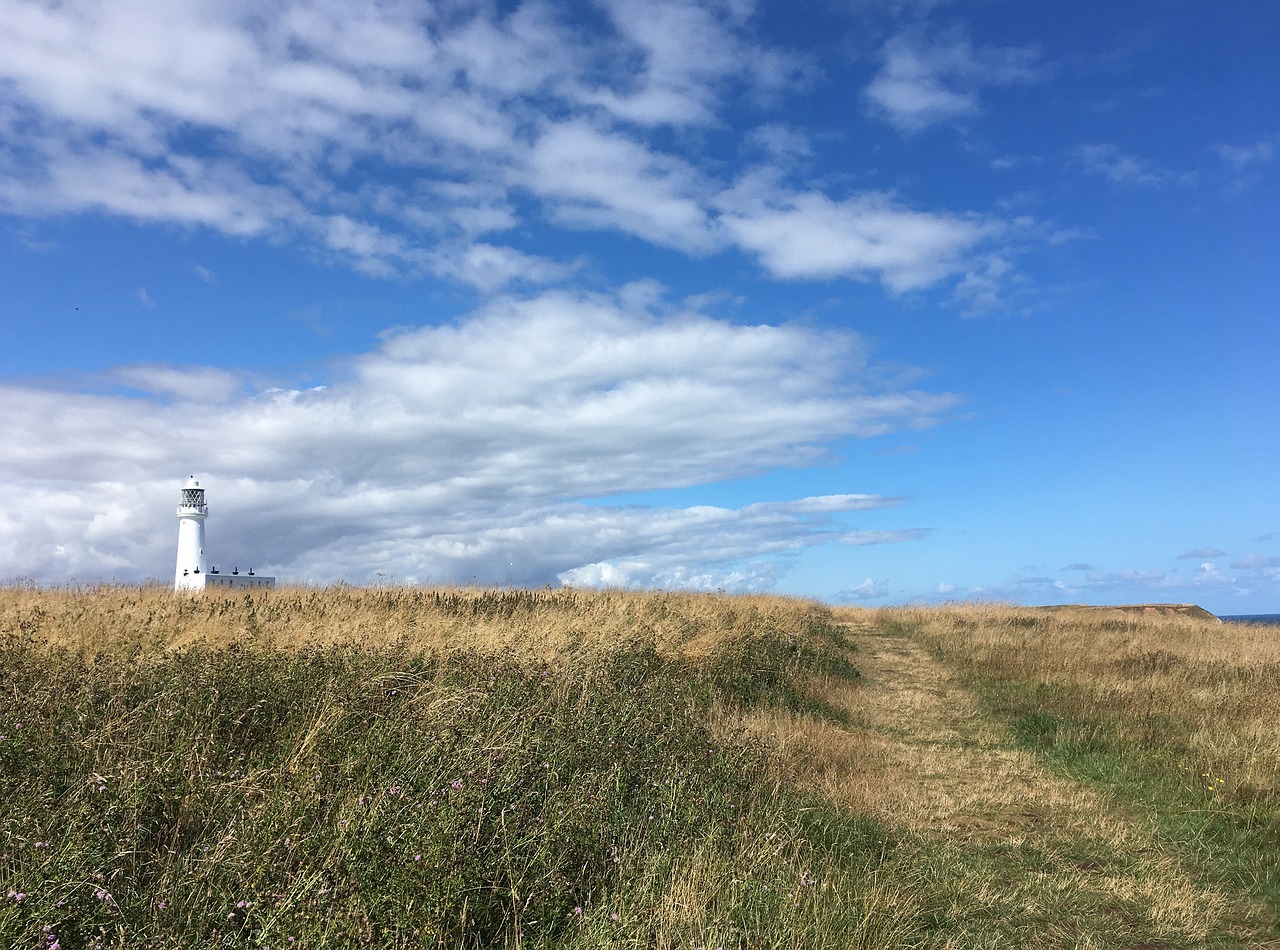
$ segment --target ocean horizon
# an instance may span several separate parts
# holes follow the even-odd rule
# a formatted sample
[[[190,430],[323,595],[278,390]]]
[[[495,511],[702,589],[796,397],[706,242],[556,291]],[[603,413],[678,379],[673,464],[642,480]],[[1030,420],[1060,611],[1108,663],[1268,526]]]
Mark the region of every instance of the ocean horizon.
[[[1224,622],[1236,623],[1243,624],[1256,624],[1280,626],[1280,613],[1276,614],[1227,615],[1219,617]]]

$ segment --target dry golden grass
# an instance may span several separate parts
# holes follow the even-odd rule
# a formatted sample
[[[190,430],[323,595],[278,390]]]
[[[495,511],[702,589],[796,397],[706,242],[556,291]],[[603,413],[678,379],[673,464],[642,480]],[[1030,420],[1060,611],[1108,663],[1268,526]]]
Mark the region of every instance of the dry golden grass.
[[[1241,895],[1210,881],[1164,846],[1151,818],[1106,794],[1050,771],[1032,752],[1015,746],[1006,725],[992,718],[950,665],[933,654],[984,656],[989,676],[1013,678],[1043,675],[1075,683],[1097,683],[1111,702],[1119,689],[1142,698],[1141,716],[1183,705],[1163,654],[1155,674],[1141,675],[1148,654],[1162,648],[1200,684],[1270,670],[1277,646],[1264,630],[1242,630],[1183,616],[1141,615],[1088,609],[1053,612],[981,606],[935,609],[837,610],[858,647],[857,662],[865,677],[860,685],[816,683],[824,699],[849,713],[848,726],[778,710],[756,710],[744,721],[780,751],[787,780],[941,848],[937,875],[963,896],[957,917],[985,916],[1013,927],[1013,919],[1040,920],[1020,940],[1027,946],[1101,946],[1078,928],[1115,928],[1114,935],[1168,932],[1196,941],[1233,932],[1243,942],[1256,947],[1269,915]],[[1277,685],[1235,697],[1234,727],[1245,725],[1249,736],[1272,727]],[[1218,746],[1231,746],[1232,729],[1209,728],[1208,716],[1194,727]],[[966,931],[935,946],[973,947],[974,934]],[[1274,757],[1257,771],[1275,778]],[[1221,709],[1220,702],[1201,704],[1203,710]]]
[[[353,644],[376,648],[392,644],[445,652],[464,650],[548,659],[611,648],[628,641],[650,642],[664,655],[704,656],[725,642],[766,629],[802,632],[821,620],[825,609],[811,602],[776,596],[728,597],[685,593],[555,590],[501,590],[470,588],[293,588],[237,593],[176,594],[168,589],[106,586],[83,590],[0,587],[0,630],[55,647],[92,653],[138,649],[180,649],[200,642],[212,646],[250,640],[286,650],[306,645]]]
[[[909,630],[925,644],[987,676],[1002,680],[1040,683],[1072,690],[1080,717],[1108,719],[1120,738],[1140,744],[1151,740],[1172,721],[1199,761],[1186,766],[1207,773],[1222,793],[1243,798],[1280,794],[1280,628],[1229,624],[1193,617],[1152,615],[1096,608],[1033,609],[991,605],[955,606],[937,609],[903,609],[879,612],[877,622]]]
[[[793,946],[832,946],[816,928],[834,904],[849,901],[844,946],[1053,947],[1268,946],[1266,914],[1168,849],[1150,819],[1113,797],[1054,771],[1025,749],[966,686],[969,677],[1013,684],[1047,684],[1067,696],[1083,717],[1097,716],[1138,744],[1157,727],[1182,738],[1217,795],[1266,797],[1280,795],[1280,636],[1274,630],[1229,626],[1191,617],[1090,609],[1040,610],[987,605],[834,611],[858,651],[849,655],[865,676],[813,675],[809,694],[848,718],[802,714],[769,702],[717,708],[718,729],[748,728],[778,750],[776,783],[818,794],[847,814],[866,816],[892,830],[901,852],[883,858],[875,880],[853,881],[845,871],[803,865],[806,848],[761,840],[739,857],[782,869],[796,891]],[[0,633],[91,655],[240,644],[289,649],[315,645],[405,646],[421,651],[470,651],[555,661],[598,655],[629,644],[652,644],[667,658],[733,657],[750,666],[751,653],[720,652],[763,631],[804,638],[820,634],[827,657],[843,653],[827,607],[790,598],[567,590],[284,588],[272,591],[178,595],[166,589],[102,588],[85,591],[0,588]],[[726,906],[743,907],[746,876],[721,874],[713,847],[693,848],[649,869],[654,879],[642,887],[644,913],[661,919],[659,946],[700,946],[719,933]],[[926,942],[919,927],[923,916],[941,922]],[[1177,934],[1175,943],[1150,942],[1159,934]]]

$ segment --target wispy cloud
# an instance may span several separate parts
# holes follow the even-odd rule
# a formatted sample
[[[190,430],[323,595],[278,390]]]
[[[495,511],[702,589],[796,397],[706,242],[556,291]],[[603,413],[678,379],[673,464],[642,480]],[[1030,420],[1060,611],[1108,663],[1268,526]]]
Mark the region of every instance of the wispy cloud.
[[[1216,548],[1208,547],[1189,550],[1177,556],[1177,559],[1189,559],[1198,560],[1211,559],[1223,556],[1226,552]]]
[[[328,386],[308,389],[255,387],[234,372],[201,367],[131,366],[113,370],[102,382],[133,391],[129,396],[58,392],[15,386],[0,388],[0,435],[13,449],[0,460],[0,576],[133,578],[164,574],[172,554],[171,500],[177,481],[194,470],[206,478],[214,511],[209,538],[221,561],[258,565],[294,578],[367,580],[378,570],[403,580],[606,583],[758,587],[784,568],[788,554],[816,544],[883,544],[919,538],[920,529],[859,530],[846,522],[854,513],[900,506],[904,499],[868,494],[831,495],[732,507],[649,508],[608,504],[619,493],[676,488],[818,461],[836,439],[931,425],[959,404],[953,395],[885,387],[856,334],[801,326],[734,325],[666,302],[653,287],[635,287],[613,295],[559,292],[497,298],[453,325],[390,332],[378,348],[335,367]]]
[[[885,584],[867,576],[862,582],[838,592],[834,599],[836,602],[847,603],[854,603],[881,598],[887,596],[888,592]]]
[[[865,91],[865,96],[873,111],[904,132],[916,132],[938,122],[975,114],[980,111],[979,91],[984,86],[1035,81],[1039,74],[1039,52],[1031,47],[1010,48],[976,47],[965,37],[954,34],[932,39],[918,31],[908,31],[893,37],[881,49],[882,66]]]
[[[1230,566],[1237,569],[1252,570],[1264,568],[1271,568],[1280,566],[1280,557],[1264,555],[1256,552],[1251,552],[1232,562]]]
[[[1177,172],[1160,166],[1143,158],[1122,152],[1114,143],[1080,145],[1073,153],[1074,161],[1087,172],[1101,176],[1116,185],[1142,187],[1155,187],[1173,184],[1191,185],[1195,183],[1197,177],[1195,172]]]
[[[1269,163],[1275,155],[1275,146],[1269,141],[1263,141],[1245,146],[1222,144],[1214,146],[1213,150],[1223,162],[1238,171],[1264,164]]]
[[[1262,180],[1264,167],[1270,164],[1277,152],[1277,144],[1280,139],[1274,138],[1259,141],[1249,145],[1217,144],[1212,149],[1222,164],[1226,174],[1225,191],[1230,194],[1240,194],[1255,186]]]

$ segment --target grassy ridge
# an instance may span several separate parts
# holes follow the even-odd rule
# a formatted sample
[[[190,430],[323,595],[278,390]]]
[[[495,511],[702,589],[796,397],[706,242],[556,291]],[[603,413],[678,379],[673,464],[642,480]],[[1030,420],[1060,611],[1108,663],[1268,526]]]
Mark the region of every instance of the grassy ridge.
[[[1120,611],[1082,610],[1045,611],[978,606],[885,613],[882,620],[929,645],[942,660],[958,669],[1020,743],[1057,772],[1114,796],[1151,824],[1157,840],[1199,878],[1253,902],[1249,914],[1257,931],[1280,937],[1280,636],[1274,628],[1229,625],[1188,617],[1151,618]]]
[[[823,710],[804,685],[811,674],[856,676],[840,632],[823,609],[797,602],[511,592],[289,591],[232,598],[183,598],[123,589],[83,595],[13,591],[7,600],[0,660],[0,795],[6,804],[0,837],[0,944],[41,948],[95,946],[735,946],[878,945],[900,925],[876,912],[879,892],[866,879],[888,845],[881,828],[779,787],[774,762],[760,743],[730,727],[727,712],[747,706]],[[486,647],[486,624],[511,624],[505,655],[459,644],[459,620]],[[329,637],[295,646],[299,627],[328,625]],[[356,624],[336,637],[334,615]]]
[[[0,588],[0,945],[55,950],[95,947],[937,948],[1232,948],[1276,945],[1275,865],[1280,705],[1275,634],[1166,618],[986,607],[842,612],[787,598],[608,592],[337,589],[192,596],[128,588],[76,592]]]

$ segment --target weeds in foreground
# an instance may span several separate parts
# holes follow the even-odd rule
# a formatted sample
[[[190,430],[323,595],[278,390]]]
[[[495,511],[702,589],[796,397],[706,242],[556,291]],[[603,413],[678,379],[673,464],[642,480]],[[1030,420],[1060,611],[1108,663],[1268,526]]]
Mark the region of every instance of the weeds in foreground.
[[[869,872],[891,847],[879,826],[784,789],[766,750],[746,733],[709,728],[709,710],[777,700],[802,704],[807,667],[854,670],[832,652],[840,639],[799,647],[791,630],[770,626],[739,603],[725,610],[729,618],[756,617],[756,623],[681,630],[661,653],[644,623],[669,617],[666,604],[627,604],[642,628],[608,648],[576,651],[573,662],[421,648],[407,639],[369,648],[330,644],[284,649],[271,643],[278,604],[264,596],[243,601],[179,599],[173,609],[256,624],[244,637],[165,650],[154,624],[143,636],[97,637],[98,651],[41,643],[39,626],[12,624],[0,648],[0,801],[1,944],[42,948],[212,946],[282,947],[507,946],[515,947],[881,946],[910,930],[912,920],[889,915]],[[745,672],[715,652],[729,645],[766,661]],[[821,610],[795,603],[800,626],[820,624]],[[56,611],[23,606],[21,615],[46,623]],[[701,649],[679,652],[701,636]]]

